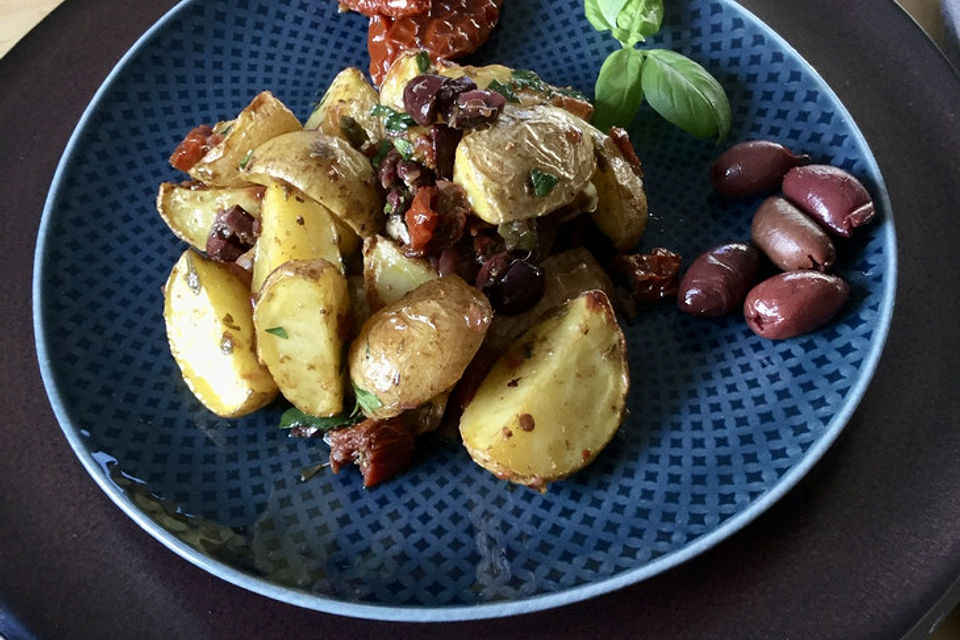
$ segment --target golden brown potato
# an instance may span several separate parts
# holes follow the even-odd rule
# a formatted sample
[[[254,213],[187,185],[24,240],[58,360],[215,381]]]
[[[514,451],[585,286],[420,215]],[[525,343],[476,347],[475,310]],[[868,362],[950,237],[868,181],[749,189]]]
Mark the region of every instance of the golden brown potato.
[[[425,283],[396,301],[375,312],[364,325],[351,346],[348,359],[351,379],[366,415],[378,419],[386,419],[422,405],[439,394],[448,390],[456,383],[477,351],[489,326],[493,313],[489,303],[481,293],[456,276],[445,276]]]
[[[256,96],[246,108],[232,122],[219,124],[214,130],[223,135],[223,140],[211,149],[190,169],[189,174],[193,179],[211,186],[229,187],[247,185],[250,181],[240,173],[255,148],[276,136],[302,129],[300,122],[292,112],[267,90]]]
[[[310,260],[293,260],[285,263],[272,272],[264,284],[253,313],[253,320],[257,338],[257,354],[269,371],[286,399],[307,415],[326,417],[338,414],[343,410],[344,382],[342,362],[343,342],[349,333],[350,303],[346,279],[336,266],[322,259]]]
[[[352,142],[353,136],[350,132],[343,129],[344,119],[348,118],[360,126],[370,140],[382,138],[382,125],[379,118],[371,114],[374,107],[379,101],[379,94],[368,82],[363,72],[353,66],[342,70],[331,83],[325,94],[308,119],[304,128],[310,130],[315,129],[327,134],[339,137]]]
[[[514,107],[508,104],[496,122],[487,129],[473,130],[465,135],[456,150],[453,180],[462,186],[476,215],[492,225],[546,215],[570,203],[584,190],[596,168],[593,137],[587,132],[590,125],[562,109],[550,106]]]
[[[437,270],[425,259],[407,257],[394,242],[380,235],[368,239],[364,242],[363,255],[363,267],[366,290],[370,308],[376,310],[399,299],[425,282],[438,277]]]
[[[645,230],[648,217],[647,201],[643,181],[610,137],[601,134],[596,139],[598,160],[596,171],[591,179],[598,195],[597,207],[592,213],[593,219],[598,228],[611,240],[616,248],[621,251],[630,251],[637,245]]]
[[[254,293],[258,292],[266,279],[277,267],[291,260],[323,259],[337,267],[342,273],[344,269],[339,249],[339,239],[333,216],[326,208],[287,185],[273,182],[265,191],[261,215],[261,232],[257,241],[251,288]]]
[[[170,349],[188,387],[203,405],[221,417],[238,417],[252,412],[264,406],[274,399],[278,390],[268,370],[259,363],[255,351],[255,338],[248,287],[228,266],[205,258],[189,248],[182,255],[172,270],[164,288],[164,317]]]
[[[546,257],[541,265],[545,282],[544,293],[534,307],[517,315],[496,314],[484,341],[484,349],[488,349],[499,355],[518,337],[533,326],[547,313],[586,291],[601,290],[609,297],[614,296],[614,287],[610,278],[588,250],[580,247]]]
[[[497,362],[461,415],[460,430],[464,445],[474,461],[499,477],[543,491],[548,483],[565,477],[589,464],[607,444],[619,427],[623,416],[629,383],[625,340],[607,296],[600,291],[588,291],[570,301],[519,338]]]
[[[205,251],[209,232],[217,213],[238,205],[255,218],[260,216],[261,200],[264,188],[256,185],[236,188],[213,188],[197,183],[186,185],[164,182],[160,186],[157,198],[157,211],[176,236],[200,251]]]
[[[383,220],[383,204],[375,173],[368,158],[344,140],[316,131],[299,131],[275,137],[258,147],[251,155],[242,172],[244,177],[251,182],[267,186],[273,182],[286,182],[329,209],[358,235],[363,238],[371,236],[379,231]]]

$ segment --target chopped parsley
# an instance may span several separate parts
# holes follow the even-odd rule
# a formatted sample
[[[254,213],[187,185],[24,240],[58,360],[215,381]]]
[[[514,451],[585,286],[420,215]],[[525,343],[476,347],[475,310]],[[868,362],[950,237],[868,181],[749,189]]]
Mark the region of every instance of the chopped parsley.
[[[238,166],[239,169],[241,170],[245,169],[251,158],[253,153],[253,149],[249,149],[244,157]]]
[[[400,154],[405,160],[411,160],[414,154],[414,145],[408,140],[404,138],[395,138],[393,141],[393,145]]]
[[[502,95],[508,102],[518,103],[519,101],[513,90],[512,85],[503,83],[495,79],[488,84],[488,90],[494,91]]]
[[[384,118],[384,126],[386,130],[394,132],[401,132],[416,124],[416,121],[407,113],[398,111],[386,105],[378,104],[371,109],[371,115]]]
[[[279,337],[283,339],[288,339],[288,335],[283,326],[279,326],[266,329],[266,332]]]
[[[530,178],[533,188],[534,194],[539,197],[545,196],[552,191],[559,181],[559,177],[550,173],[542,171],[534,167],[530,172]]]
[[[388,140],[381,140],[378,145],[376,152],[371,159],[371,162],[374,168],[379,169],[382,162],[393,146]]]
[[[428,73],[432,66],[429,54],[427,51],[421,51],[416,55],[416,60],[418,71],[422,74]]]
[[[368,415],[383,407],[382,403],[376,395],[371,392],[365,390],[354,385],[353,387],[355,392],[357,405],[364,413]]]

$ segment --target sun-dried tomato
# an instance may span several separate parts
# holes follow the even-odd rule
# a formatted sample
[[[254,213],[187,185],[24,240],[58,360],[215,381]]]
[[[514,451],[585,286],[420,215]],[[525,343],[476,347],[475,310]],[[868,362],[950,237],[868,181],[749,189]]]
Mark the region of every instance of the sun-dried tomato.
[[[180,171],[187,172],[214,146],[222,140],[222,136],[213,132],[212,128],[207,125],[200,125],[191,130],[184,139],[177,147],[169,159],[171,165]]]
[[[378,15],[398,17],[420,14],[425,12],[430,8],[431,0],[339,0],[340,5],[346,8],[371,17]]]
[[[435,209],[435,201],[438,190],[434,187],[422,187],[417,189],[412,202],[404,217],[410,238],[409,246],[414,251],[420,253],[424,251],[432,239],[439,221],[439,215]]]
[[[451,59],[474,52],[486,41],[497,22],[502,0],[433,0],[428,12],[402,17],[379,15],[371,17],[368,35],[368,47],[371,61],[370,72],[373,79],[379,85],[393,61],[405,50],[427,50],[433,59]]]
[[[401,416],[383,421],[369,419],[352,426],[327,432],[325,438],[330,445],[330,461],[332,470],[336,473],[344,466],[355,463],[364,476],[364,487],[368,488],[389,479],[409,466],[414,451],[415,439],[414,433]]]

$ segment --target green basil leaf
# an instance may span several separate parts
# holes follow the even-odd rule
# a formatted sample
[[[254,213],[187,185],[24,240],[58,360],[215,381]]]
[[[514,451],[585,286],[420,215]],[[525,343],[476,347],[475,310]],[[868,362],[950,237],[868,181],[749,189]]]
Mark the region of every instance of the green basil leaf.
[[[288,339],[288,335],[283,326],[279,326],[266,329],[266,332],[277,336],[283,339]]]
[[[642,89],[651,107],[667,120],[698,138],[708,138],[715,137],[722,141],[727,137],[731,124],[731,111],[728,99],[722,86],[701,65],[678,53],[668,50],[659,49],[645,51],[647,58],[642,70]]]
[[[584,4],[585,8],[585,14],[588,20],[597,31],[605,31],[614,29],[617,24],[617,17],[621,10],[628,0],[585,0]]]
[[[601,67],[595,86],[595,110],[593,124],[602,131],[606,131],[612,126],[628,127],[635,117],[644,96],[644,90],[641,84],[641,76],[644,65],[644,52],[633,48],[623,48],[610,54]]]
[[[386,118],[384,125],[386,130],[394,132],[401,132],[406,130],[410,127],[416,125],[416,122],[409,114],[401,112],[396,112]]]
[[[626,47],[632,47],[639,42],[644,42],[645,38],[654,34],[660,30],[664,15],[663,0],[629,0],[623,7],[617,16],[615,27],[612,31],[614,36]]]
[[[379,409],[383,406],[382,402],[377,397],[374,393],[367,391],[354,385],[354,389],[358,406],[362,409],[365,414],[369,415]]]
[[[337,428],[355,424],[362,419],[355,412],[351,413],[344,412],[333,417],[319,417],[306,414],[295,407],[291,407],[281,415],[279,428],[284,429],[290,429],[297,427],[325,432]]]
[[[541,197],[549,194],[558,183],[560,178],[556,175],[533,168],[530,172],[530,179],[536,196]]]

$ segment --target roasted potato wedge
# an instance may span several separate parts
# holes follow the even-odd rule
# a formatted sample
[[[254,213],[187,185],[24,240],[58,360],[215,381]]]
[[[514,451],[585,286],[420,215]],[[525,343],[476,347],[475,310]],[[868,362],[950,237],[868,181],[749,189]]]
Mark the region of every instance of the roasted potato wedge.
[[[588,291],[569,301],[518,339],[496,363],[464,410],[459,424],[464,445],[475,462],[499,477],[543,491],[550,482],[564,478],[594,460],[620,426],[624,411],[629,382],[625,340],[607,296],[602,291]]]
[[[385,419],[419,407],[439,394],[448,390],[456,383],[479,348],[492,318],[492,309],[485,296],[456,276],[445,276],[425,283],[396,301],[373,313],[351,345],[348,358],[351,380],[361,400],[365,415],[372,418]]]
[[[356,135],[344,130],[344,125],[350,126],[347,117],[361,127],[370,140],[382,138],[382,128],[380,119],[370,113],[379,101],[379,95],[367,80],[363,72],[353,66],[344,69],[334,78],[322,99],[308,118],[304,128],[310,130],[314,129],[326,134],[336,136],[351,142]]]
[[[342,273],[344,269],[339,248],[339,235],[332,214],[323,206],[286,184],[273,183],[265,190],[261,213],[261,232],[257,241],[251,288],[254,293],[258,292],[266,279],[277,267],[291,260],[323,259],[336,267]]]
[[[253,313],[253,322],[257,338],[257,354],[270,373],[286,399],[306,414],[323,417],[339,414],[343,409],[345,379],[342,364],[343,342],[349,333],[350,303],[346,279],[337,267],[323,259],[310,260],[293,260],[285,263],[272,272],[264,284]]]
[[[570,203],[584,190],[596,168],[593,137],[588,132],[589,124],[560,108],[549,106],[517,107],[507,105],[497,121],[487,129],[473,130],[465,135],[456,149],[453,180],[463,187],[475,214],[488,223],[499,224],[546,215]]]
[[[217,128],[217,132],[224,132],[222,141],[211,149],[190,169],[189,174],[193,179],[211,186],[227,187],[242,186],[252,182],[241,174],[241,168],[245,165],[254,149],[274,137],[302,129],[300,122],[292,112],[268,91],[259,93],[238,115],[236,119]]]
[[[268,370],[259,363],[255,351],[255,335],[247,284],[226,265],[210,260],[188,248],[174,266],[164,288],[164,317],[170,349],[188,387],[202,404],[218,416],[230,418],[248,414],[266,405],[276,397],[278,389]]]
[[[602,134],[597,140],[597,169],[591,180],[597,191],[598,199],[596,208],[592,213],[593,220],[597,226],[613,243],[619,251],[630,251],[637,245],[645,230],[648,218],[647,200],[642,179],[617,147],[612,138]]]
[[[614,296],[614,287],[610,278],[590,252],[583,248],[576,248],[561,253],[548,256],[541,265],[545,282],[544,293],[534,307],[522,313],[514,315],[496,314],[486,336],[484,347],[498,355],[505,351],[514,340],[534,325],[549,312],[586,291],[601,290],[609,297]]]
[[[378,235],[364,241],[363,256],[363,267],[368,301],[371,309],[376,310],[399,299],[425,282],[439,277],[437,271],[426,259],[407,257],[395,243],[388,239]]]
[[[217,213],[238,205],[255,218],[260,216],[261,201],[263,194],[263,187],[256,185],[234,188],[212,188],[199,183],[192,183],[187,185],[164,182],[160,185],[156,202],[158,213],[175,235],[200,251],[205,251],[209,232]]]
[[[342,139],[315,131],[304,130],[277,136],[256,148],[245,165],[242,174],[248,181],[267,186],[273,182],[286,182],[329,209],[358,235],[363,238],[373,235],[379,231],[383,217],[383,204],[375,173],[368,158]]]

